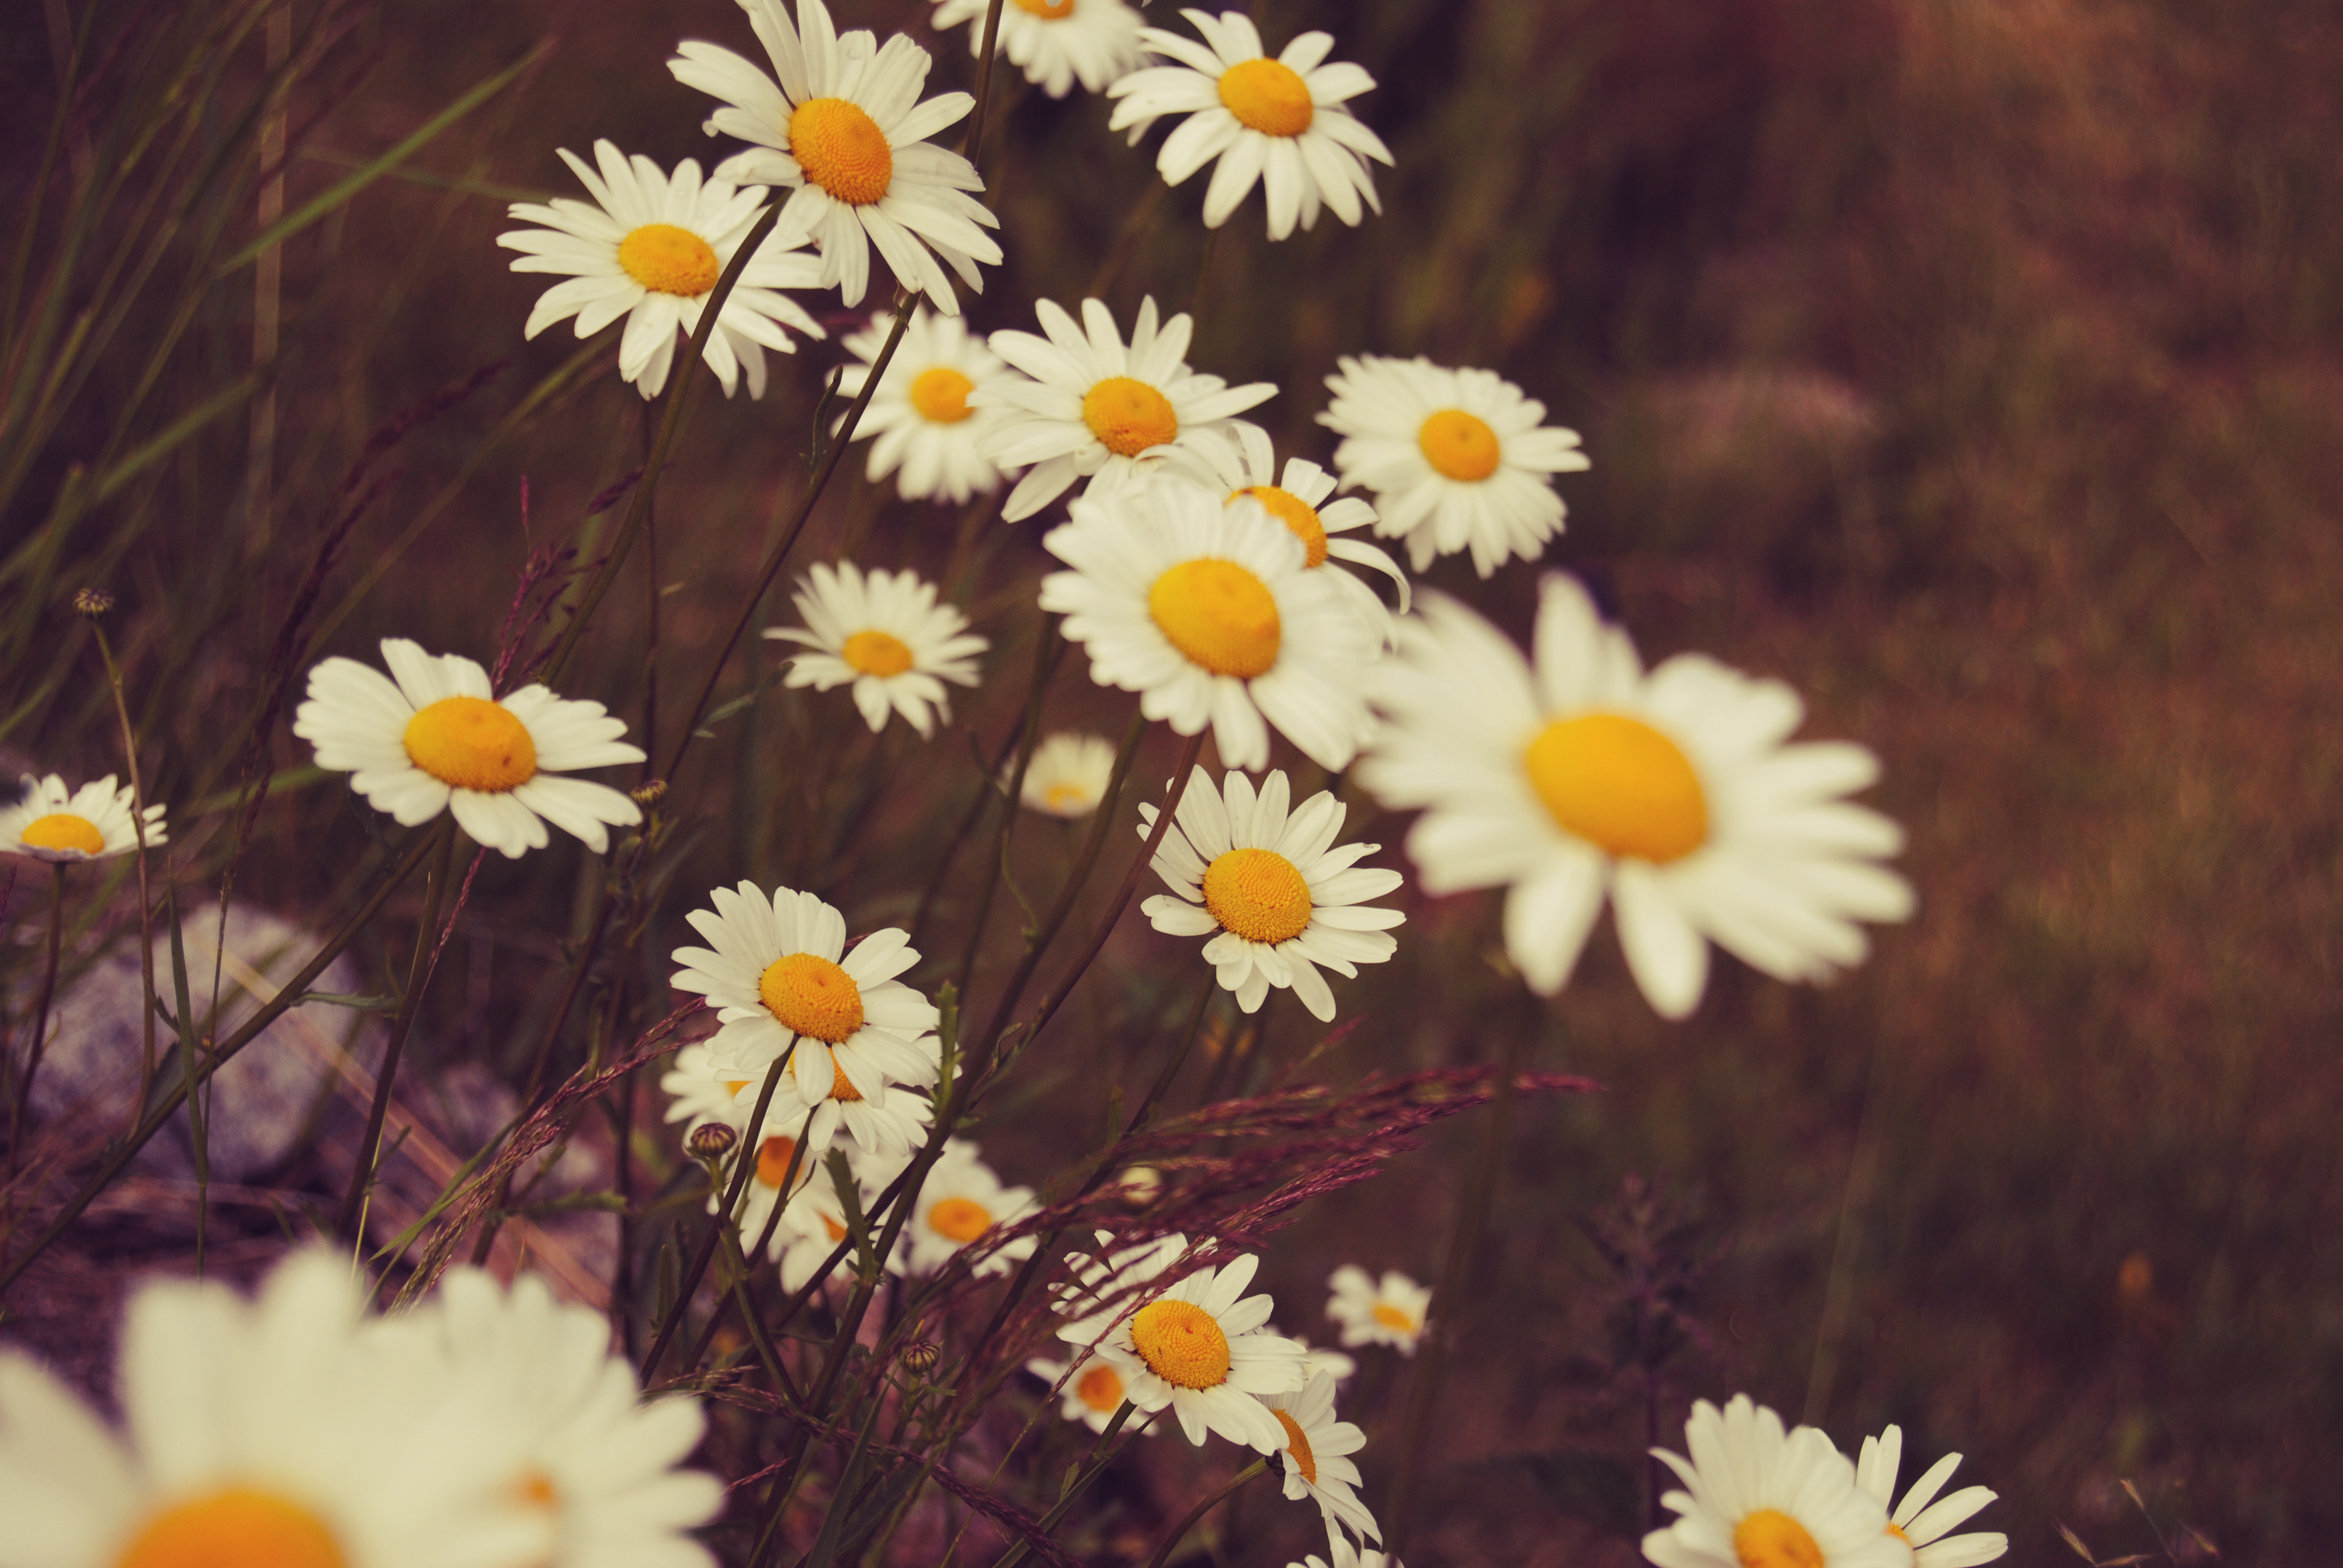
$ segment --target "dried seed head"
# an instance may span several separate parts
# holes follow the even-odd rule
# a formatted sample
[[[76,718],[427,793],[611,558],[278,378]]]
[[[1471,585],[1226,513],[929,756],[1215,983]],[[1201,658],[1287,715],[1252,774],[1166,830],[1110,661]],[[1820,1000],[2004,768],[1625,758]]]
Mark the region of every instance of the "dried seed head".
[[[115,606],[116,600],[113,595],[102,589],[84,588],[76,591],[73,602],[75,612],[86,618],[96,619],[108,613]]]
[[[666,780],[654,779],[647,781],[628,791],[628,796],[639,807],[648,809],[663,799],[668,788]]]
[[[693,1129],[686,1139],[687,1151],[696,1159],[706,1161],[719,1160],[729,1152],[738,1141],[739,1135],[736,1130],[728,1124],[719,1121],[709,1121]]]

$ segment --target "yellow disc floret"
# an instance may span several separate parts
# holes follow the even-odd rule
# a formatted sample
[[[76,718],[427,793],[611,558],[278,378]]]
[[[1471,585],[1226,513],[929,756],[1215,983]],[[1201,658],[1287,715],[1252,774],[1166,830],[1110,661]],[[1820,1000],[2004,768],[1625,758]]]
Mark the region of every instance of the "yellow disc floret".
[[[976,1241],[992,1227],[992,1217],[980,1204],[964,1198],[951,1197],[938,1201],[929,1210],[928,1223],[931,1229],[953,1242],[964,1244]]]
[[[793,110],[789,126],[789,151],[801,167],[808,180],[838,200],[860,206],[878,202],[890,192],[892,172],[891,150],[883,131],[864,109],[843,98],[825,97],[808,100]]]
[[[1083,1372],[1075,1384],[1075,1394],[1090,1410],[1109,1414],[1122,1403],[1124,1394],[1122,1379],[1112,1366],[1101,1362]]]
[[[1208,867],[1202,881],[1205,908],[1225,930],[1251,940],[1272,946],[1293,939],[1309,925],[1313,906],[1306,881],[1289,859],[1272,851],[1257,848],[1237,848],[1217,857]]]
[[[631,230],[618,245],[618,260],[623,269],[647,290],[693,298],[712,289],[720,276],[720,265],[714,250],[703,238],[687,229],[670,224],[654,223]]]
[[[974,384],[968,376],[950,367],[936,366],[922,372],[913,380],[909,397],[916,411],[927,421],[942,424],[960,423],[974,414],[966,399]]]
[[[765,1186],[779,1189],[788,1175],[789,1165],[795,1154],[795,1141],[789,1136],[768,1136],[759,1146],[756,1168],[756,1179]]]
[[[78,815],[60,813],[43,816],[34,820],[20,834],[20,842],[28,847],[57,850],[71,849],[93,856],[102,853],[105,848],[104,836],[94,824]]]
[[[1275,665],[1281,644],[1281,622],[1275,600],[1259,577],[1241,564],[1205,558],[1179,563],[1159,577],[1148,593],[1149,616],[1176,649],[1194,663],[1216,674],[1249,679],[1263,675]]]
[[[1419,1326],[1417,1320],[1403,1310],[1387,1302],[1378,1301],[1371,1309],[1371,1315],[1375,1322],[1386,1327],[1403,1333],[1414,1333]]]
[[[1735,1553],[1741,1568],[1821,1568],[1826,1558],[1805,1527],[1782,1511],[1763,1508],[1747,1515],[1735,1528],[1733,1541]]]
[[[1026,13],[1044,20],[1058,20],[1071,16],[1078,0],[1014,0],[1017,6]]]
[[[1691,853],[1707,840],[1709,825],[1704,792],[1691,762],[1675,742],[1638,719],[1613,713],[1594,713],[1549,723],[1529,745],[1524,761],[1532,784],[1556,824],[1614,856],[1665,864]]]
[[[1230,499],[1244,495],[1261,502],[1272,515],[1289,528],[1304,544],[1307,567],[1314,568],[1322,565],[1328,557],[1327,535],[1316,509],[1285,488],[1273,486],[1253,486],[1233,492]]]
[[[912,651],[901,639],[884,630],[866,629],[849,636],[842,645],[840,657],[860,673],[885,678],[902,674],[910,668],[914,661]]]
[[[1312,1448],[1299,1423],[1284,1410],[1272,1408],[1272,1412],[1284,1430],[1288,1440],[1287,1458],[1306,1483],[1314,1485],[1318,1478],[1318,1472]]]
[[[1430,415],[1419,430],[1419,446],[1429,464],[1444,477],[1462,482],[1477,482],[1487,478],[1499,466],[1502,447],[1491,427],[1478,417],[1453,407]]]
[[[1152,447],[1171,442],[1179,434],[1179,420],[1168,398],[1156,387],[1129,377],[1111,377],[1095,383],[1082,399],[1083,419],[1099,440],[1115,454],[1132,457]]]
[[[1161,1299],[1141,1309],[1131,1319],[1131,1332],[1134,1350],[1151,1371],[1176,1388],[1202,1389],[1218,1386],[1225,1381],[1232,1363],[1228,1339],[1212,1315],[1190,1302]]]
[[[1240,123],[1264,135],[1283,137],[1297,136],[1309,129],[1315,115],[1311,95],[1302,78],[1290,67],[1273,59],[1257,58],[1242,62],[1221,75],[1218,91],[1222,102]]]
[[[116,1561],[114,1568],[346,1568],[347,1560],[332,1530],[307,1508],[254,1488],[234,1486],[168,1507],[146,1523]]]
[[[403,747],[415,767],[453,788],[486,792],[507,792],[528,781],[538,770],[533,736],[520,720],[496,702],[461,696],[440,699],[418,710],[404,729]]]
[[[761,1000],[778,1021],[794,1032],[833,1044],[848,1040],[864,1022],[864,1010],[859,986],[839,964],[817,955],[800,952],[782,957],[766,968],[760,978],[759,990]]]

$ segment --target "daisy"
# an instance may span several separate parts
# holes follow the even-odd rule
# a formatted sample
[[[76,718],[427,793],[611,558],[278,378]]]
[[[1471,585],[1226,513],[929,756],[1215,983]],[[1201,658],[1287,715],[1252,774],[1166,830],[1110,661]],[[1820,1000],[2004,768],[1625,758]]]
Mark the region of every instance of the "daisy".
[[[1345,1526],[1363,1539],[1381,1540],[1379,1525],[1353,1490],[1363,1483],[1360,1473],[1349,1456],[1364,1447],[1364,1434],[1357,1425],[1334,1419],[1335,1377],[1322,1371],[1312,1375],[1301,1392],[1263,1396],[1263,1402],[1283,1430],[1284,1442],[1276,1452],[1287,1500],[1317,1502],[1326,1523],[1330,1543],[1344,1540],[1341,1529]]]
[[[1127,348],[1107,307],[1094,298],[1082,301],[1082,326],[1053,301],[1038,301],[1035,310],[1045,337],[1015,330],[995,331],[989,339],[992,351],[1030,378],[1002,377],[970,394],[972,406],[1003,410],[979,447],[985,456],[1006,467],[1031,465],[1003,506],[1002,518],[1012,523],[1037,512],[1084,477],[1091,492],[1123,488],[1166,457],[1163,448],[1192,445],[1202,434],[1227,431],[1237,415],[1276,395],[1274,386],[1262,382],[1231,387],[1219,377],[1193,373],[1184,362],[1193,326],[1187,313],[1175,315],[1159,329],[1157,308],[1151,296],[1142,300]]]
[[[718,1071],[713,1055],[704,1044],[693,1044],[678,1050],[668,1071],[661,1076],[659,1088],[670,1097],[664,1119],[668,1123],[685,1122],[685,1137],[703,1124],[720,1121],[739,1132],[754,1108],[754,1095],[742,1101],[739,1096],[757,1086],[749,1080]]]
[[[1044,546],[1071,568],[1042,579],[1041,608],[1065,615],[1063,635],[1088,647],[1094,682],[1141,693],[1141,711],[1185,736],[1212,726],[1222,765],[1245,769],[1268,766],[1270,723],[1321,767],[1337,770],[1348,765],[1368,729],[1362,687],[1376,650],[1372,632],[1323,574],[1308,571],[1301,541],[1255,501],[1225,506],[1196,486],[1175,482],[1162,485],[1143,507],[1115,507],[1085,498],[1073,504],[1073,520],[1045,536]]]
[[[900,714],[924,739],[931,737],[936,719],[950,720],[943,681],[973,688],[978,682],[975,657],[989,647],[989,639],[966,633],[967,619],[955,607],[936,604],[937,588],[911,573],[874,570],[866,576],[850,561],[833,568],[817,563],[804,578],[794,598],[807,628],[767,629],[766,638],[796,642],[815,651],[792,656],[787,686],[827,690],[850,682],[856,705],[873,734],[883,729],[890,710]]]
[[[1116,749],[1112,743],[1096,735],[1063,732],[1046,737],[1030,758],[1020,797],[1024,807],[1068,820],[1088,817],[1099,808],[1112,774]]]
[[[1258,1257],[1247,1254],[1222,1267],[1199,1269],[1123,1318],[1096,1345],[1097,1353],[1115,1365],[1125,1380],[1127,1399],[1141,1412],[1172,1410],[1190,1442],[1201,1445],[1209,1431],[1267,1454],[1284,1447],[1285,1428],[1257,1396],[1292,1392],[1302,1388],[1302,1350],[1293,1342],[1262,1332],[1273,1306],[1267,1294],[1242,1297],[1258,1268]],[[1072,1325],[1060,1331],[1062,1339],[1076,1332]]]
[[[1347,1347],[1373,1344],[1391,1345],[1412,1357],[1424,1330],[1432,1292],[1398,1271],[1385,1271],[1378,1283],[1357,1265],[1347,1264],[1338,1268],[1328,1280],[1332,1294],[1325,1315],[1342,1326],[1341,1342]]]
[[[905,500],[948,499],[957,504],[998,487],[1001,472],[979,452],[980,439],[996,414],[970,407],[969,395],[976,387],[1007,374],[1007,366],[956,317],[937,317],[920,306],[914,312],[855,432],[856,439],[875,437],[868,457],[867,476],[874,483],[900,467],[897,490]],[[841,397],[860,396],[895,323],[890,313],[874,314],[868,327],[842,342],[862,363],[844,368],[838,387]]]
[[[1948,1453],[1915,1482],[1899,1504],[1892,1497],[1904,1447],[1900,1426],[1890,1424],[1879,1436],[1865,1438],[1856,1464],[1856,1483],[1891,1511],[1888,1532],[1912,1545],[1916,1568],[1970,1568],[1999,1558],[2007,1553],[2007,1536],[1999,1533],[1973,1533],[1950,1537],[1946,1533],[1996,1500],[1997,1494],[1984,1486],[1969,1486],[1936,1502],[1936,1494],[1950,1479],[1963,1456]]]
[[[404,826],[414,827],[447,810],[476,841],[512,858],[548,844],[548,820],[580,839],[598,855],[608,849],[607,825],[634,826],[642,820],[636,802],[614,788],[561,776],[570,770],[642,761],[644,751],[618,739],[626,727],[597,702],[562,699],[536,684],[496,699],[483,667],[458,655],[429,656],[413,640],[387,638],[379,645],[390,677],[348,658],[332,657],[315,667],[291,730],[315,746],[317,767],[353,772],[352,787]]]
[[[1332,1568],[1403,1568],[1402,1561],[1381,1551],[1371,1549],[1361,1550],[1353,1546],[1347,1538],[1332,1539]],[[1287,1568],[1330,1568],[1329,1563],[1312,1553],[1300,1563],[1289,1564]]]
[[[1062,1419],[1081,1422],[1095,1432],[1102,1432],[1125,1399],[1124,1376],[1110,1360],[1093,1357],[1084,1365],[1079,1357],[1073,1364],[1082,1368],[1069,1378],[1070,1363],[1043,1358],[1030,1359],[1024,1369],[1060,1391]]]
[[[950,1139],[922,1185],[914,1216],[902,1231],[905,1266],[914,1277],[932,1273],[959,1251],[1037,1211],[1032,1188],[1004,1186],[994,1172],[982,1162],[974,1145],[963,1140]],[[1031,1258],[1038,1243],[1029,1235],[990,1248],[971,1271],[978,1277],[1006,1272],[1011,1263]]]
[[[1098,93],[1141,62],[1140,14],[1122,0],[1015,0],[1001,8],[996,47],[1051,98],[1064,98],[1078,77],[1086,92]],[[980,54],[989,0],[939,0],[930,24],[938,30],[968,24],[971,55]]]
[[[1367,158],[1392,165],[1392,155],[1378,136],[1352,115],[1345,104],[1376,85],[1363,68],[1351,63],[1322,64],[1335,41],[1322,31],[1301,34],[1274,59],[1268,58],[1255,25],[1242,12],[1182,11],[1204,43],[1163,29],[1146,27],[1141,35],[1149,51],[1181,63],[1136,71],[1108,87],[1108,95],[1121,100],[1110,121],[1110,130],[1131,129],[1134,143],[1158,117],[1169,114],[1190,116],[1167,138],[1157,161],[1166,185],[1178,186],[1209,163],[1219,160],[1205,197],[1202,216],[1207,228],[1221,226],[1258,181],[1264,186],[1271,241],[1312,227],[1322,205],[1353,227],[1362,221],[1362,205],[1381,213]]]
[[[1304,1377],[1313,1378],[1322,1372],[1332,1376],[1338,1386],[1351,1379],[1357,1372],[1357,1363],[1354,1358],[1340,1351],[1312,1346],[1306,1338],[1298,1335],[1287,1336],[1304,1347]],[[1277,1332],[1272,1323],[1271,1332]]]
[[[1136,1293],[1181,1261],[1191,1249],[1183,1233],[1172,1232],[1151,1241],[1108,1251],[1113,1233],[1101,1230],[1092,1232],[1098,1250],[1094,1254],[1067,1253],[1071,1278],[1052,1287],[1052,1296],[1060,1311],[1073,1320],[1061,1329],[1060,1338],[1086,1348],[1095,1345],[1122,1318],[1129,1316]]]
[[[1290,784],[1282,770],[1271,772],[1258,792],[1244,773],[1230,771],[1219,790],[1199,767],[1151,864],[1178,897],[1153,895],[1141,907],[1157,930],[1178,936],[1211,936],[1202,955],[1245,1012],[1258,1011],[1270,987],[1290,988],[1322,1023],[1334,1018],[1335,1001],[1319,967],[1355,979],[1357,964],[1386,961],[1397,946],[1387,931],[1405,920],[1402,911],[1358,906],[1396,890],[1403,879],[1397,870],[1355,867],[1382,846],[1360,842],[1333,848],[1347,811],[1331,792],[1322,791],[1289,811]],[[1147,837],[1159,812],[1141,804],[1140,834]]]
[[[1913,1562],[1910,1545],[1890,1532],[1883,1503],[1855,1483],[1855,1466],[1815,1428],[1802,1426],[1785,1434],[1778,1415],[1737,1394],[1721,1412],[1706,1401],[1696,1402],[1685,1431],[1691,1460],[1660,1448],[1650,1452],[1673,1470],[1689,1490],[1664,1493],[1661,1504],[1680,1516],[1669,1527],[1644,1535],[1643,1554],[1661,1568],[1906,1568]]]
[[[1511,556],[1534,560],[1562,527],[1565,510],[1550,476],[1589,467],[1574,430],[1542,426],[1545,407],[1488,370],[1440,368],[1421,357],[1410,360],[1368,356],[1342,357],[1338,373],[1326,378],[1334,400],[1316,419],[1344,437],[1333,457],[1344,488],[1364,486],[1374,492],[1380,537],[1407,538],[1413,570],[1423,572],[1436,557],[1470,548],[1476,573],[1484,578]]]
[[[134,819],[134,791],[130,786],[116,787],[114,775],[69,791],[60,775],[39,777],[21,775],[24,795],[17,804],[0,809],[0,851],[63,865],[118,855],[136,849],[139,842],[138,825]],[[167,843],[164,804],[154,804],[144,809],[145,842],[151,847]]]
[[[702,177],[697,162],[686,159],[668,176],[647,156],[626,157],[607,139],[594,147],[599,173],[565,148],[558,151],[593,197],[592,204],[569,198],[511,205],[509,217],[541,226],[502,233],[496,243],[523,253],[510,270],[568,276],[538,299],[524,328],[526,339],[574,315],[578,337],[588,338],[624,315],[628,319],[619,347],[619,373],[648,399],[664,389],[678,341],[695,333],[706,301],[766,205],[766,189]],[[728,297],[702,355],[729,398],[744,369],[751,397],[760,397],[767,381],[763,349],[795,352],[785,326],[812,339],[825,336],[822,327],[779,289],[819,286],[821,263],[804,249],[805,233],[784,223],[768,236]]]
[[[1689,1015],[1704,989],[1710,940],[1780,980],[1816,980],[1863,959],[1868,944],[1856,921],[1902,921],[1914,909],[1909,885],[1875,862],[1899,851],[1903,836],[1892,820],[1842,799],[1878,777],[1873,754],[1848,743],[1787,744],[1803,706],[1785,685],[1748,678],[1699,654],[1675,655],[1645,675],[1626,635],[1602,623],[1583,587],[1557,575],[1544,583],[1535,633],[1535,670],[1501,633],[1458,602],[1433,595],[1403,630],[1402,650],[1380,668],[1376,700],[1388,718],[1358,776],[1389,808],[1427,808],[1407,841],[1428,893],[1508,884],[1503,922],[1507,952],[1534,991],[1550,996],[1566,983],[1607,891],[1629,967],[1654,1009],[1671,1020]]]
[[[749,59],[713,44],[687,40],[669,66],[678,80],[722,102],[703,129],[755,144],[718,166],[718,176],[791,188],[782,224],[815,236],[821,248],[820,286],[839,286],[844,305],[857,306],[866,292],[873,245],[899,280],[948,316],[960,310],[946,266],[975,291],[982,288],[976,264],[998,265],[1003,254],[983,227],[998,227],[997,218],[968,193],[983,187],[970,162],[925,140],[964,118],[974,100],[959,91],[919,101],[931,62],[924,48],[898,34],[880,48],[869,29],[838,34],[822,0],[800,0],[795,26],[778,0],[740,0],[779,76],[779,83]]]

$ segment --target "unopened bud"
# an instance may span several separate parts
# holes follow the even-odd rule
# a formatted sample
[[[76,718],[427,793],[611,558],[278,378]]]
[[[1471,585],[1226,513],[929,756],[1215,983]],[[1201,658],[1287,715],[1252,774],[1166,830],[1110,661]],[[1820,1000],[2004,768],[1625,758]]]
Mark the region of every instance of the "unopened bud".
[[[102,589],[84,588],[76,591],[73,601],[75,611],[85,618],[95,619],[106,614],[115,607],[116,600],[113,595]]]
[[[664,797],[668,788],[666,780],[654,779],[648,780],[628,791],[628,796],[638,806],[646,809],[655,805]]]
[[[693,1158],[702,1161],[719,1160],[731,1151],[739,1139],[737,1131],[729,1124],[719,1121],[709,1121],[694,1128],[687,1136],[686,1148]]]
[[[1161,1174],[1153,1168],[1143,1166],[1133,1166],[1122,1172],[1118,1181],[1121,1202],[1134,1211],[1142,1211],[1153,1205],[1161,1195],[1163,1185]]]
[[[902,1348],[898,1358],[905,1367],[914,1372],[923,1373],[933,1368],[940,1359],[940,1349],[936,1344],[924,1341],[913,1341]]]

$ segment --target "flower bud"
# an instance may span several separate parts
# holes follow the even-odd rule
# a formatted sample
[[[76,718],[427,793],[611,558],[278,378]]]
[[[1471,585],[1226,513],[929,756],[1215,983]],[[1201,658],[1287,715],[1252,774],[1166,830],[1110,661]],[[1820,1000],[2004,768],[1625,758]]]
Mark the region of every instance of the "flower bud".
[[[693,1158],[703,1161],[719,1160],[729,1153],[739,1141],[738,1131],[729,1124],[719,1121],[709,1121],[692,1129],[685,1140],[687,1150]]]

